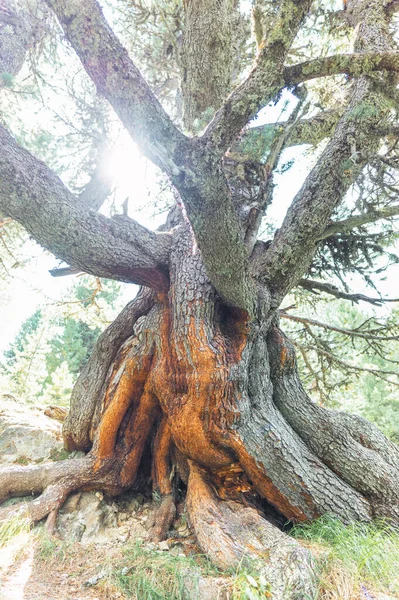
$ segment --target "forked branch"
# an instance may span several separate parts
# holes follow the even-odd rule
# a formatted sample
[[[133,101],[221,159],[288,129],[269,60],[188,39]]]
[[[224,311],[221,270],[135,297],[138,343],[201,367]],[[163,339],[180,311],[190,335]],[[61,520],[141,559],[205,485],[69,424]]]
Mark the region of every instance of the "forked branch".
[[[285,218],[271,245],[263,255],[254,261],[254,272],[268,283],[272,291],[276,306],[308,269],[317,247],[317,242],[328,226],[333,212],[363,168],[378,153],[379,143],[378,138],[370,138],[369,130],[386,124],[390,116],[390,108],[375,91],[372,80],[365,76],[359,79],[354,86],[349,103],[339,121],[329,142],[289,208]],[[372,28],[374,36],[368,36],[365,29],[359,28],[355,45],[365,49],[365,57],[376,47],[388,50],[385,54],[399,56],[397,52],[390,52],[397,47],[389,36],[383,8],[381,5],[377,12],[381,18],[377,28]],[[376,18],[376,5],[374,4],[357,17],[361,20],[368,19],[374,23]],[[364,119],[364,110],[368,110],[368,118]]]
[[[225,152],[243,128],[257,113],[264,106],[284,87],[284,61],[301,25],[311,6],[312,2],[308,0],[282,0],[280,7],[273,26],[267,37],[261,45],[255,66],[245,81],[233,91],[224,104],[217,112],[208,127],[204,135],[221,153]]]

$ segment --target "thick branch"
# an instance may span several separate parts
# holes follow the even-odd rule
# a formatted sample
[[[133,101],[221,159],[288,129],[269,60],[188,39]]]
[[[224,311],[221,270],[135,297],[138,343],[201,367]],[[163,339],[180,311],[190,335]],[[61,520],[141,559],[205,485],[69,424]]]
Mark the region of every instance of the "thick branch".
[[[184,110],[184,122],[187,129],[192,129],[194,121],[200,119],[206,109],[218,109],[230,90],[234,55],[233,33],[238,24],[237,5],[236,0],[192,0],[184,3],[185,15],[185,20],[181,51],[182,91]]]
[[[316,78],[336,75],[341,74],[346,74],[355,77],[381,70],[399,71],[399,52],[370,52],[366,53],[340,54],[308,61],[284,68],[284,79],[286,84],[294,86],[300,83]]]
[[[256,64],[246,80],[228,97],[225,103],[217,113],[205,132],[205,138],[210,140],[221,152],[225,152],[232,142],[243,128],[257,113],[260,109],[276,96],[285,83],[283,75],[285,58],[312,3],[308,0],[283,0],[280,5],[280,9],[273,26],[260,48]]]
[[[112,220],[92,211],[87,211],[81,204],[78,198],[71,193],[51,169],[20,146],[0,124],[0,208],[2,212],[20,222],[38,243],[54,254],[58,258],[93,275],[146,285],[158,289],[167,289],[168,279],[164,269],[167,264],[171,239],[168,234],[155,234],[130,219],[126,222]]]
[[[98,90],[111,104],[125,126],[146,156],[167,173],[177,172],[177,168],[173,161],[177,145],[185,139],[183,134],[178,130],[153,94],[140,72],[133,63],[127,52],[106,21],[97,0],[87,0],[83,2],[76,0],[46,0],[47,4],[53,9],[69,41],[79,57],[85,69],[95,84]]]
[[[334,285],[330,283],[325,283],[308,279],[301,279],[298,283],[299,286],[315,293],[314,290],[329,294],[337,298],[349,300],[356,303],[363,301],[375,305],[380,306],[384,303],[389,302],[398,302],[399,299],[374,298],[358,293],[347,293],[340,290]]]
[[[355,228],[359,227],[368,223],[371,223],[381,219],[388,219],[399,215],[399,205],[393,205],[377,210],[371,210],[363,214],[357,215],[344,220],[331,223],[327,228],[318,238],[318,240],[322,240],[332,236],[338,233],[342,233],[350,231]]]
[[[152,93],[145,81],[108,25],[97,2],[92,0],[83,3],[75,1],[45,0],[54,10],[69,40],[98,89],[110,102],[126,127],[146,155],[171,176],[183,199],[207,268],[207,272],[218,291],[227,301],[246,309],[254,303],[247,301],[248,258],[244,244],[239,241],[240,230],[224,178],[206,165],[207,155],[193,151],[193,145],[173,124]],[[219,250],[216,256],[213,250],[215,240],[219,236]],[[237,290],[237,280],[242,281],[245,291]]]

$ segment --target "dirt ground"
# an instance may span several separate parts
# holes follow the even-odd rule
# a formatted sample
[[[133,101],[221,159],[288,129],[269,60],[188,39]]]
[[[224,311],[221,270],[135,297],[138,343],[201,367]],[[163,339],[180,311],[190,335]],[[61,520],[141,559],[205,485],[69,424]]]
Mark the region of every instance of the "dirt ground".
[[[96,585],[90,586],[87,582],[100,574],[105,558],[108,563],[114,561],[122,561],[122,548],[116,544],[99,545],[97,544],[83,545],[77,542],[64,548],[62,544],[52,552],[51,547],[47,549],[44,557],[40,540],[31,534],[21,534],[6,548],[7,552],[0,550],[0,600],[109,600],[113,598],[124,600],[125,596],[114,588],[100,579]]]

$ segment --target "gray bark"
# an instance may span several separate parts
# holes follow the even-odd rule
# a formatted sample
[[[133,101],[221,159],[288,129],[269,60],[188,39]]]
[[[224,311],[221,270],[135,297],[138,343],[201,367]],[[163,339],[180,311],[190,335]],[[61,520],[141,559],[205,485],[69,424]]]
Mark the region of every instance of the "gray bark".
[[[234,45],[234,38],[238,28],[239,14],[236,0],[189,0],[184,3],[185,13],[185,21],[181,52],[182,91],[184,112],[184,122],[187,129],[191,130],[196,120],[200,121],[204,112],[210,108],[214,113],[220,106],[230,90],[235,50]]]

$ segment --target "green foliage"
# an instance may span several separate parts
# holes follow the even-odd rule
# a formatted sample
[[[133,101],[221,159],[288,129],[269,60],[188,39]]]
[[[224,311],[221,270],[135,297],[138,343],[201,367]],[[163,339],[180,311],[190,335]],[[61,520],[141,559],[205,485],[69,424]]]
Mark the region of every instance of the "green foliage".
[[[17,353],[22,353],[27,344],[29,336],[35,334],[42,323],[42,310],[38,309],[27,319],[23,323],[13,343],[11,343],[9,349],[4,352],[4,355],[6,359],[6,363],[9,367],[15,364],[17,357]]]
[[[48,376],[46,383],[50,380],[52,375],[56,369],[62,362],[66,362],[70,373],[77,375],[86,363],[92,351],[97,338],[101,331],[99,327],[92,328],[85,322],[68,317],[63,323],[59,320],[60,329],[49,342],[50,351],[46,356],[46,364]]]
[[[326,515],[315,521],[295,526],[291,532],[292,535],[300,540],[323,546],[325,552],[321,554],[319,561],[322,581],[335,566],[347,572],[357,585],[368,585],[377,590],[384,590],[388,592],[399,592],[399,582],[398,578],[399,566],[399,531],[387,522],[383,521],[368,523],[354,522],[349,525],[345,525],[337,519]]]
[[[23,400],[30,402],[37,401],[62,405],[68,404],[74,382],[88,359],[100,333],[120,308],[120,286],[117,282],[103,281],[86,276],[80,278],[65,295],[65,301],[57,306],[42,307],[22,323],[20,330],[0,361],[0,371],[5,377],[8,391]]]
[[[9,73],[3,72],[4,73],[0,73],[0,81],[2,85],[6,87],[11,88],[14,86],[14,79],[15,79],[13,75]]]
[[[300,311],[291,310],[289,314],[295,317],[297,313],[304,321],[297,323],[283,319],[282,326],[289,336],[295,341],[297,348],[298,363],[303,383],[315,400],[329,407],[360,414],[374,423],[395,442],[399,442],[399,371],[397,358],[399,341],[397,334],[399,323],[399,314],[397,310],[387,311],[370,307],[366,309],[345,300],[333,300],[307,293],[298,292],[294,297]]]
[[[271,588],[263,574],[258,571],[254,571],[238,570],[233,580],[231,587],[231,596],[233,600],[264,600],[267,598],[272,598]]]

